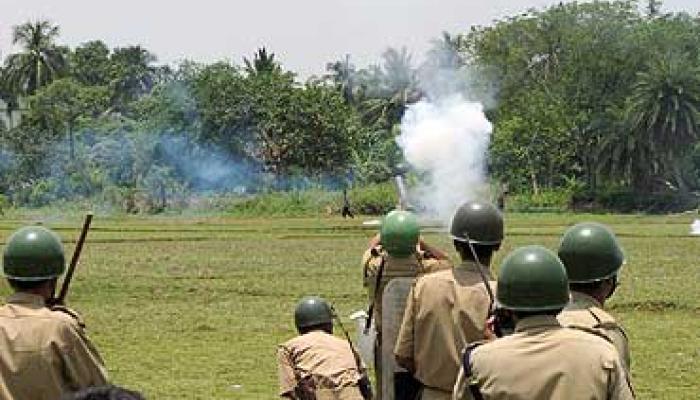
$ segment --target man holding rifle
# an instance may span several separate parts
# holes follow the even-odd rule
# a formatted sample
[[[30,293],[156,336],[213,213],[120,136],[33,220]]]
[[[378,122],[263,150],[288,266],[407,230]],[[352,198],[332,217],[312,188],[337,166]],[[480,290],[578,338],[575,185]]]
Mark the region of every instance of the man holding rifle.
[[[285,342],[278,347],[279,394],[281,398],[296,400],[371,400],[372,393],[365,369],[350,339],[330,305],[320,297],[310,296],[302,299],[295,308],[294,319],[299,336]],[[346,341],[333,336],[333,323],[334,317],[345,334]]]
[[[485,338],[487,318],[492,304],[489,288],[485,286],[485,281],[492,282],[488,269],[493,253],[498,250],[503,239],[503,220],[500,212],[492,204],[479,202],[467,202],[458,209],[452,220],[450,232],[463,263],[451,269],[433,273],[418,278],[410,292],[394,353],[398,364],[412,372],[423,387],[420,399],[450,399],[459,369],[462,349],[469,344]]]
[[[377,398],[381,400],[381,391],[384,384],[382,377],[384,366],[382,360],[382,341],[388,341],[392,350],[394,343],[387,337],[383,337],[381,323],[383,316],[382,304],[385,288],[390,281],[396,278],[411,278],[438,271],[452,268],[452,264],[447,255],[439,249],[426,243],[420,236],[420,227],[418,221],[412,212],[400,210],[394,210],[387,214],[383,220],[379,234],[373,237],[363,257],[363,282],[368,291],[370,307],[370,325],[374,325],[376,332],[374,368],[378,390]],[[399,319],[403,314],[403,309],[394,310]]]
[[[65,257],[60,239],[54,232],[41,226],[28,226],[14,232],[7,241],[3,256],[3,272],[14,292],[0,309],[0,399],[56,400],[65,394],[92,386],[107,384],[107,375],[102,359],[85,333],[85,326],[77,313],[60,305],[54,298],[57,281],[65,269]]]

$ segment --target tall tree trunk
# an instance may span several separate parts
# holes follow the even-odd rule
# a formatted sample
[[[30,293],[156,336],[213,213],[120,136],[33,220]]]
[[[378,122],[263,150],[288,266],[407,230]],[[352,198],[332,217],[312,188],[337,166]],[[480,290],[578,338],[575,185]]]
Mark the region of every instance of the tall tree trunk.
[[[40,86],[41,72],[41,59],[37,57],[36,72],[35,83],[35,87],[32,93],[30,94],[35,94],[37,90],[38,90]]]
[[[73,125],[72,123],[69,123],[68,126],[69,143],[70,157],[71,161],[74,161],[75,157],[75,146],[74,142]]]
[[[532,171],[531,169],[530,174],[531,181],[533,193],[534,195],[538,195],[539,193],[539,186],[537,181],[537,177],[533,169]]]
[[[8,104],[6,107],[5,111],[7,120],[7,129],[10,130],[14,128],[13,114],[11,106]]]

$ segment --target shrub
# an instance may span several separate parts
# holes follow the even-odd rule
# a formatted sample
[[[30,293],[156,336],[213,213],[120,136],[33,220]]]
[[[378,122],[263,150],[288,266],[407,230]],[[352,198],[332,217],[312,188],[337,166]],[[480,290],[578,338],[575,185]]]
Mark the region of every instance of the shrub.
[[[506,208],[511,211],[526,212],[561,212],[566,211],[569,205],[571,197],[571,192],[567,190],[547,190],[542,191],[537,194],[531,193],[522,193],[509,196],[506,199]]]
[[[395,208],[398,203],[398,197],[393,182],[384,182],[386,183],[371,184],[355,188],[349,191],[348,195],[352,211],[358,214],[375,215],[379,215],[384,214]]]
[[[9,208],[9,202],[6,196],[2,194],[0,194],[0,215],[4,215],[4,211],[8,208]]]
[[[233,198],[227,209],[232,213],[238,215],[281,215],[296,216],[317,214],[336,215],[340,213],[343,205],[343,196],[341,191],[329,191],[321,189],[307,189],[259,194],[251,196]],[[348,191],[348,198],[352,211],[356,214],[379,215],[387,212],[394,208],[397,203],[397,197],[392,182],[378,184],[374,184],[353,188]]]
[[[282,192],[273,192],[243,197],[238,200],[234,200],[230,210],[233,214],[242,215],[287,215],[291,216],[315,214],[322,212],[325,206],[332,203],[331,197],[333,192],[328,192],[317,189],[310,189],[310,190]]]
[[[676,212],[698,207],[698,198],[695,196],[682,196],[675,192],[641,193],[637,193],[629,188],[616,186],[610,186],[601,188],[595,192],[585,191],[578,192],[573,195],[571,201],[571,208],[576,211],[603,211],[627,213],[634,212],[657,213],[672,212]]]

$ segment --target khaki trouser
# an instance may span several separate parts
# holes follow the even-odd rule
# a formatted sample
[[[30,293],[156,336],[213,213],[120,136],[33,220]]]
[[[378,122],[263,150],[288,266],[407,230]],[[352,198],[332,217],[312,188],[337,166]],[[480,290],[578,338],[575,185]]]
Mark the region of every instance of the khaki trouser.
[[[423,387],[421,396],[421,400],[452,400],[452,393],[450,392],[437,389],[428,387]]]

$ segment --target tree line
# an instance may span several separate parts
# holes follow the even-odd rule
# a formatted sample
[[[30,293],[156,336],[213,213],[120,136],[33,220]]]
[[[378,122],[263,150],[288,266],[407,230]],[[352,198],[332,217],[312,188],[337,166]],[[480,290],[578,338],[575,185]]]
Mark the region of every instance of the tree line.
[[[166,196],[198,189],[255,190],[262,188],[285,189],[305,184],[357,185],[387,181],[402,157],[395,141],[404,108],[426,96],[423,78],[437,70],[450,72],[453,78],[446,83],[485,103],[487,115],[494,125],[488,168],[493,179],[506,184],[511,193],[541,194],[557,190],[571,196],[573,204],[601,203],[636,208],[654,207],[668,203],[688,205],[700,185],[700,148],[698,142],[700,99],[700,18],[684,13],[664,13],[659,2],[650,0],[645,10],[635,1],[569,3],[527,12],[455,34],[442,33],[419,65],[405,49],[388,48],[376,65],[358,69],[348,57],[328,63],[326,73],[302,82],[265,47],[238,63],[225,61],[208,64],[186,61],[176,66],[158,65],[156,56],[142,46],[109,47],[99,39],[70,48],[58,44],[60,28],[47,21],[28,22],[14,28],[12,41],[23,50],[8,56],[0,70],[0,97],[6,105],[6,113],[23,108],[21,124],[0,125],[0,191],[17,204],[42,205],[56,200],[96,196],[125,201],[140,193],[156,203]]]

